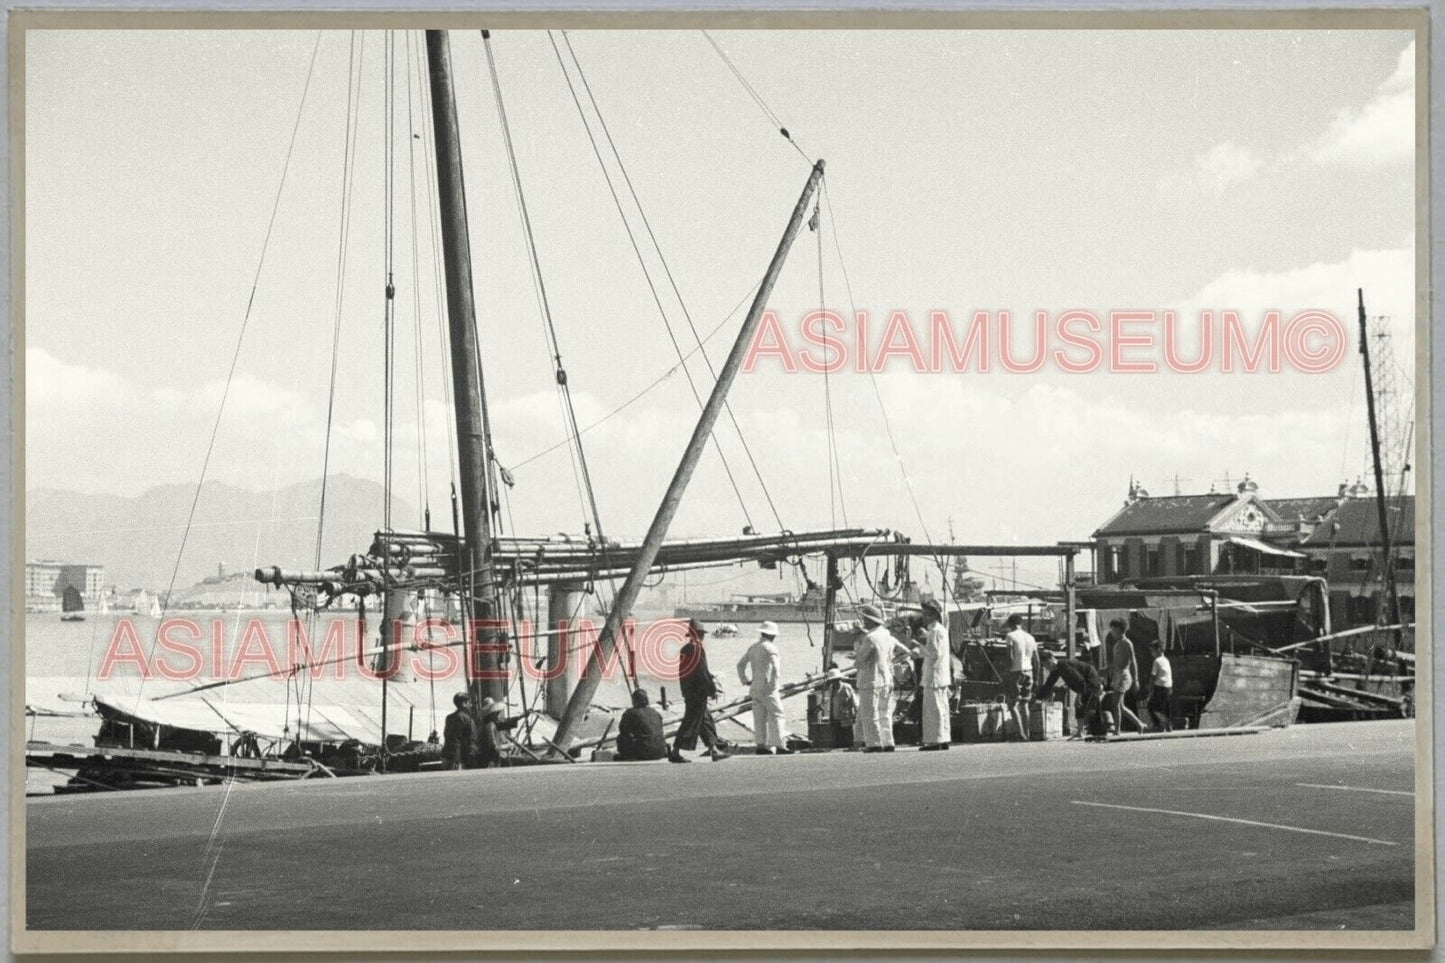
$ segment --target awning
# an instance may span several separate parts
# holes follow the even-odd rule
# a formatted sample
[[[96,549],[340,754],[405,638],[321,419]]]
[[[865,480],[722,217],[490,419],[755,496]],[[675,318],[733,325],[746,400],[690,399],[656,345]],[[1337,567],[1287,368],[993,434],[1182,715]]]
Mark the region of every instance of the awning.
[[[1278,548],[1257,540],[1241,536],[1229,536],[1228,541],[1263,554],[1292,558],[1307,558],[1304,553]]]

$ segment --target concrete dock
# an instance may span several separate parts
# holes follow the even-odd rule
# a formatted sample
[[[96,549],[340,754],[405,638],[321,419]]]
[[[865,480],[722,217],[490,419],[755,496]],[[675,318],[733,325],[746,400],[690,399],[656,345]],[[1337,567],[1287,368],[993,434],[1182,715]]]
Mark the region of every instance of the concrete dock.
[[[950,752],[835,753],[773,758],[742,756],[717,764],[596,764],[27,799],[27,924],[34,929],[777,929],[1410,929],[1414,924],[1414,723],[1401,721],[1304,726],[1239,737],[1149,742],[955,746]]]

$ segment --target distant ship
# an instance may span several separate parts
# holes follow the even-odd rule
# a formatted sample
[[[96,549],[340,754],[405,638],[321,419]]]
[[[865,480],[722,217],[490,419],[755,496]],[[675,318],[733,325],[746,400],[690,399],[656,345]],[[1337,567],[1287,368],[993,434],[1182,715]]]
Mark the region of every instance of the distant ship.
[[[62,621],[81,621],[85,620],[83,599],[79,591],[73,584],[65,588],[62,599]]]
[[[789,593],[767,594],[739,594],[726,601],[683,605],[675,608],[674,616],[679,619],[696,619],[702,622],[755,623],[765,621],[784,623],[822,623],[824,616],[824,592],[820,589],[810,588],[800,598]],[[853,605],[840,601],[835,604],[834,621],[853,618]]]

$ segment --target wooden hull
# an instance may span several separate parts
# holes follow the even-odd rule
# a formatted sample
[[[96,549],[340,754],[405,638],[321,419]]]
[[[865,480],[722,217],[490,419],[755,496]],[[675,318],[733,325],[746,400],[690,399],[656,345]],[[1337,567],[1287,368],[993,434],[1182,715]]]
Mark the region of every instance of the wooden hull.
[[[1170,656],[1174,679],[1174,719],[1176,727],[1212,729],[1251,725],[1289,725],[1295,720],[1300,704],[1297,694],[1299,667],[1295,661],[1271,657],[1223,653]]]

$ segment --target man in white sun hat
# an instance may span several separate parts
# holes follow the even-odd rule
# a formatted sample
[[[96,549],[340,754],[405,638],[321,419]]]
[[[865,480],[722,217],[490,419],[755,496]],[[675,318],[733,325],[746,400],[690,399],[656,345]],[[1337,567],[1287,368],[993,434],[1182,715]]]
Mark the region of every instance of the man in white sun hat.
[[[767,621],[760,626],[758,639],[743,655],[737,665],[739,681],[748,686],[752,705],[754,738],[757,754],[764,755],[789,752],[786,747],[787,732],[780,690],[780,653],[775,642],[779,630],[775,622]]]
[[[855,649],[855,663],[858,669],[859,715],[865,752],[893,751],[894,743],[892,724],[893,708],[893,662],[897,657],[909,655],[908,651],[887,628],[881,611],[876,605],[866,604],[859,608],[858,613],[866,632]]]

